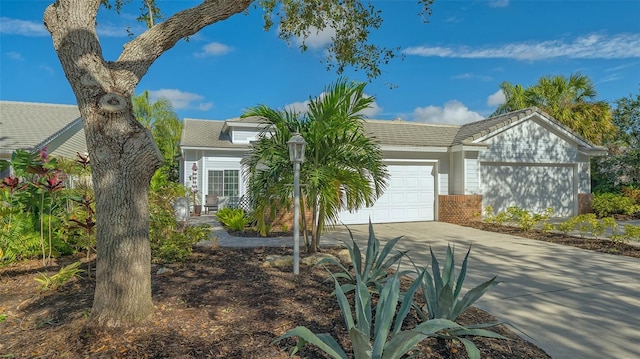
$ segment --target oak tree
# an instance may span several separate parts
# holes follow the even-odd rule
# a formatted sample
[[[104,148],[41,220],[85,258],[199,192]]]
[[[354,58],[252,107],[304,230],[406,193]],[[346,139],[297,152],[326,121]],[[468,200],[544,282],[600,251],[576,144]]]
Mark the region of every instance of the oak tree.
[[[315,32],[329,27],[335,30],[332,43],[327,46],[327,65],[340,73],[349,65],[362,69],[372,78],[379,75],[381,66],[394,56],[395,50],[377,46],[369,41],[369,32],[380,27],[382,20],[381,15],[371,2],[355,0],[204,0],[192,7],[176,13],[163,20],[155,0],[142,0],[143,10],[140,17],[150,28],[128,41],[116,61],[108,61],[104,58],[100,41],[96,32],[96,16],[102,4],[119,10],[128,0],[57,0],[44,11],[44,23],[51,35],[54,47],[76,98],[83,121],[88,149],[92,163],[92,178],[96,196],[97,248],[96,287],[91,315],[95,325],[115,326],[145,320],[152,313],[149,236],[148,187],[152,175],[164,162],[150,131],[134,118],[132,96],[136,87],[154,61],[180,41],[211,25],[248,10],[264,10],[265,29],[275,28],[286,42],[298,37],[304,39]],[[421,14],[429,14],[432,0],[417,0]],[[304,40],[300,48],[306,49]]]

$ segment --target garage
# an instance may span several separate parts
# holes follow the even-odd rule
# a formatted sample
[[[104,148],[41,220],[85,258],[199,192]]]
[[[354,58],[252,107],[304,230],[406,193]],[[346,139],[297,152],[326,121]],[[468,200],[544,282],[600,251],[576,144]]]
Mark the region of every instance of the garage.
[[[555,217],[566,217],[575,215],[576,187],[574,176],[574,167],[570,165],[529,164],[525,165],[481,163],[481,189],[483,197],[483,206],[491,205],[496,213],[506,210],[509,206],[516,206],[539,214],[547,208],[553,208]]]
[[[434,182],[434,164],[419,164],[403,165],[399,164],[387,165],[390,176],[387,189],[372,207],[364,208],[352,213],[344,210],[339,216],[343,224],[367,224],[371,218],[372,223],[408,222],[417,221],[429,221],[434,220],[434,203],[435,197]]]

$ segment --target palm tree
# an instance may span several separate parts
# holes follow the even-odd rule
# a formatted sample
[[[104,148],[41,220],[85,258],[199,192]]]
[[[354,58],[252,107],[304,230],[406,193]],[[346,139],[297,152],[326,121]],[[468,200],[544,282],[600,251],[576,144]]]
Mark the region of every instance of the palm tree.
[[[153,102],[149,98],[149,92],[145,90],[141,95],[132,97],[134,114],[137,120],[152,132],[153,137],[164,158],[164,163],[160,170],[164,173],[170,181],[178,182],[178,163],[177,158],[179,154],[179,145],[181,137],[182,127],[182,123],[173,109],[172,103],[167,98],[162,97]]]
[[[568,127],[583,137],[597,144],[602,144],[611,139],[617,133],[617,128],[613,122],[610,107],[605,101],[595,101],[597,93],[591,80],[586,76],[579,73],[574,73],[567,78],[563,76],[545,76],[539,79],[536,84],[527,88],[520,85],[513,85],[505,81],[500,86],[506,98],[506,102],[498,107],[492,116],[499,115],[533,106],[537,106]]]
[[[310,251],[317,250],[321,233],[328,227],[338,222],[340,211],[345,209],[353,211],[366,206],[371,206],[386,188],[388,173],[386,167],[382,162],[382,153],[376,142],[365,134],[362,112],[373,103],[374,99],[363,94],[365,84],[345,81],[341,79],[329,86],[321,96],[310,100],[307,113],[298,113],[288,110],[275,110],[265,106],[254,107],[245,112],[242,116],[261,116],[270,126],[261,135],[248,156],[243,161],[249,192],[254,202],[256,218],[263,231],[265,215],[273,215],[282,208],[290,209],[291,204],[293,171],[288,152],[287,142],[294,132],[298,132],[305,138],[307,145],[305,160],[301,167],[301,191],[305,206],[313,215]]]

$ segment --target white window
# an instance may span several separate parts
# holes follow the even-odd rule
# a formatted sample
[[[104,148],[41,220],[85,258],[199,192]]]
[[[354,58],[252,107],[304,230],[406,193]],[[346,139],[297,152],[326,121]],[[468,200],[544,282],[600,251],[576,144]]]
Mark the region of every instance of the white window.
[[[238,196],[239,190],[239,170],[208,170],[208,194],[215,194],[222,197],[234,197]]]

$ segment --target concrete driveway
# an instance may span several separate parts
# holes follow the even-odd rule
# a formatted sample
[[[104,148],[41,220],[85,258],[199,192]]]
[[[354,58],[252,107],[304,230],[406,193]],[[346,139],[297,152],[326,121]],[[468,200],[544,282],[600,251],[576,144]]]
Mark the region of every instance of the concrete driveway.
[[[438,222],[376,224],[373,228],[380,242],[400,236],[405,236],[396,247],[401,250],[410,250],[409,255],[420,265],[430,263],[429,245],[439,259],[443,258],[448,242],[456,246],[456,265],[460,265],[468,246],[472,245],[467,274],[467,286],[476,285],[496,275],[501,283],[483,297],[476,305],[496,316],[499,320],[512,324],[532,338],[525,338],[541,347],[554,358],[617,358],[640,358],[640,259],[604,254],[571,247],[489,232]],[[365,245],[368,234],[368,225],[349,226],[357,241]],[[345,229],[340,228],[324,235],[327,242],[349,238]]]

